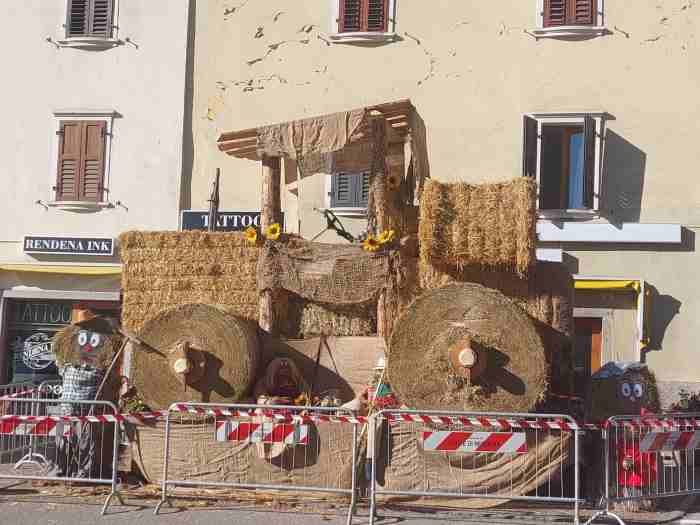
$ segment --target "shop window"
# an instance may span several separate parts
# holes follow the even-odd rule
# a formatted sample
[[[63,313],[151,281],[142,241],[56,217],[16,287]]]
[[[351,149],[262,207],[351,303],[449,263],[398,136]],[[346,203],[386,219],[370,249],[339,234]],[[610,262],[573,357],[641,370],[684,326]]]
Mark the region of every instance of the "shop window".
[[[111,39],[113,36],[114,24],[114,0],[68,0],[67,8],[66,27],[66,38],[84,38]]]
[[[595,212],[599,206],[601,142],[603,120],[601,116],[582,114],[578,115],[537,115],[524,117],[523,175],[537,179],[538,183],[538,207],[541,213],[546,215],[556,211],[560,215]]]

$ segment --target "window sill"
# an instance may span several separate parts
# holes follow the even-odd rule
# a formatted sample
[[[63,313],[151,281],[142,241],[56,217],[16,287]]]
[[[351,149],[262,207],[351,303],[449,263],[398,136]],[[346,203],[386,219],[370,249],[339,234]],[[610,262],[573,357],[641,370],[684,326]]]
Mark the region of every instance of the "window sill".
[[[606,35],[608,31],[604,26],[554,26],[556,27],[538,28],[532,31],[534,35],[539,38],[579,37],[593,37]]]
[[[87,37],[74,37],[56,41],[57,45],[61,47],[84,49],[104,50],[118,46],[122,44],[121,40],[111,38],[107,39],[103,38]]]
[[[103,209],[114,208],[113,204],[109,202],[97,202],[75,201],[52,201],[46,203],[46,206],[67,211],[80,211],[84,212],[89,211],[99,211]]]
[[[600,215],[598,211],[593,209],[563,209],[557,210],[553,209],[551,210],[538,210],[538,218],[545,220],[591,220],[600,218]]]
[[[330,40],[335,43],[363,43],[372,44],[387,43],[395,41],[397,38],[397,34],[393,32],[353,32],[349,33],[337,33],[328,35]]]
[[[346,207],[342,208],[338,207],[336,208],[328,208],[328,211],[330,211],[335,215],[339,217],[356,218],[365,218],[367,215],[367,208],[350,208]]]

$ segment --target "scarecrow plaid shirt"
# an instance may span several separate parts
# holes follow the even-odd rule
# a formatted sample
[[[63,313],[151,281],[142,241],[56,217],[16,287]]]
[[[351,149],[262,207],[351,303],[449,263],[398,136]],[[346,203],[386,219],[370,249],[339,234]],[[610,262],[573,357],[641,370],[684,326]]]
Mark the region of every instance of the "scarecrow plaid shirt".
[[[61,400],[74,401],[90,401],[94,400],[100,383],[103,377],[103,372],[90,365],[78,365],[66,364],[60,372],[63,377],[63,389]],[[88,405],[68,404],[61,404],[61,409],[64,415],[79,415],[86,414],[89,409]]]

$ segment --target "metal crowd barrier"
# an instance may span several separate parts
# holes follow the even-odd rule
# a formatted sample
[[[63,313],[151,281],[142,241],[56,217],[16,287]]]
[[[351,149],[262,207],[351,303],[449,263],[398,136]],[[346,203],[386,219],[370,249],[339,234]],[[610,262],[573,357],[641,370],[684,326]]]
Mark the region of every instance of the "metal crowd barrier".
[[[604,493],[602,504],[603,509],[593,515],[586,525],[600,518],[613,518],[621,525],[625,525],[623,519],[611,510],[611,504],[659,499],[668,497],[700,494],[700,483],[696,483],[696,464],[700,458],[697,451],[700,446],[700,413],[631,416],[616,416],[608,419],[603,432],[603,450],[605,470]]]
[[[568,415],[446,412],[441,411],[385,410],[370,418],[369,456],[371,463],[370,498],[370,525],[374,523],[378,496],[411,496],[423,498],[464,498],[529,501],[572,505],[574,523],[579,524],[580,489],[579,454],[580,431],[575,421]],[[512,462],[520,454],[534,454],[536,472],[530,473],[541,482],[529,492],[523,491],[514,481],[518,473],[515,467],[506,475],[507,479],[490,493],[487,484],[475,491],[473,487],[465,488],[459,474],[480,465],[484,458],[508,459]],[[392,462],[392,428],[397,432],[412,432],[420,452],[417,456],[418,465],[411,465],[415,475],[402,477],[391,487],[382,486],[379,480],[378,463],[390,467]],[[545,471],[536,455],[546,453],[539,448],[547,439],[561,450],[568,449],[574,461],[551,461],[556,466]],[[573,463],[573,489],[566,482],[565,463]],[[450,479],[441,475],[435,464],[436,459],[449,466]],[[387,428],[380,434],[380,427],[386,420]],[[378,456],[381,449],[383,457]],[[467,480],[468,474],[462,474]]]
[[[8,402],[12,408],[11,413],[5,412],[0,416],[0,479],[105,485],[110,486],[111,490],[102,508],[103,516],[114,496],[123,503],[117,487],[117,469],[119,434],[119,420],[116,406],[106,401],[80,401],[37,398],[38,389],[27,397],[12,398]]]
[[[350,498],[347,520],[348,525],[352,522],[357,498],[357,471],[358,425],[367,423],[365,419],[357,418],[355,411],[337,408],[242,404],[175,403],[168,408],[165,424],[164,462],[162,476],[162,497],[155,509],[156,515],[164,503],[171,505],[168,491],[169,487],[220,487],[242,489],[253,489],[346,495]],[[249,447],[254,446],[268,460],[265,451],[277,445],[276,459],[269,459],[269,470],[267,474],[256,471],[233,473],[229,479],[224,481],[201,479],[196,472],[180,472],[180,476],[171,476],[173,461],[183,459],[174,457],[171,450],[173,429],[177,424],[187,424],[192,436],[209,435],[211,440],[232,442],[231,447],[239,447],[238,454],[252,453]],[[345,456],[351,455],[349,486],[343,486],[340,464],[335,464],[322,476],[310,470],[318,462],[320,455],[338,451],[349,443]],[[193,424],[193,414],[202,416]],[[288,453],[279,453],[284,448]],[[187,436],[183,439],[196,439]]]

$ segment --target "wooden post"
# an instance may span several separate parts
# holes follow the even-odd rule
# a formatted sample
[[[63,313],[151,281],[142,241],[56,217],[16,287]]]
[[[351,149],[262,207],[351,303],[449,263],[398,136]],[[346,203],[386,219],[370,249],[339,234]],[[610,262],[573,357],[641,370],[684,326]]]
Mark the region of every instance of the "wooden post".
[[[372,116],[371,122],[372,152],[372,159],[370,179],[370,195],[368,205],[368,233],[374,235],[392,227],[392,223],[390,199],[390,191],[387,184],[387,167],[386,163],[387,147],[387,124],[385,118],[381,114]],[[377,331],[379,336],[386,339],[390,335],[393,323],[392,316],[389,310],[392,301],[388,301],[388,295],[392,292],[384,291],[379,296],[377,306]]]
[[[279,157],[262,157],[262,188],[260,229],[263,236],[268,227],[275,223],[281,223],[281,197],[280,193],[281,165]],[[261,329],[270,334],[275,335],[280,330],[276,318],[274,305],[275,293],[271,290],[264,290],[259,299],[259,325]]]

